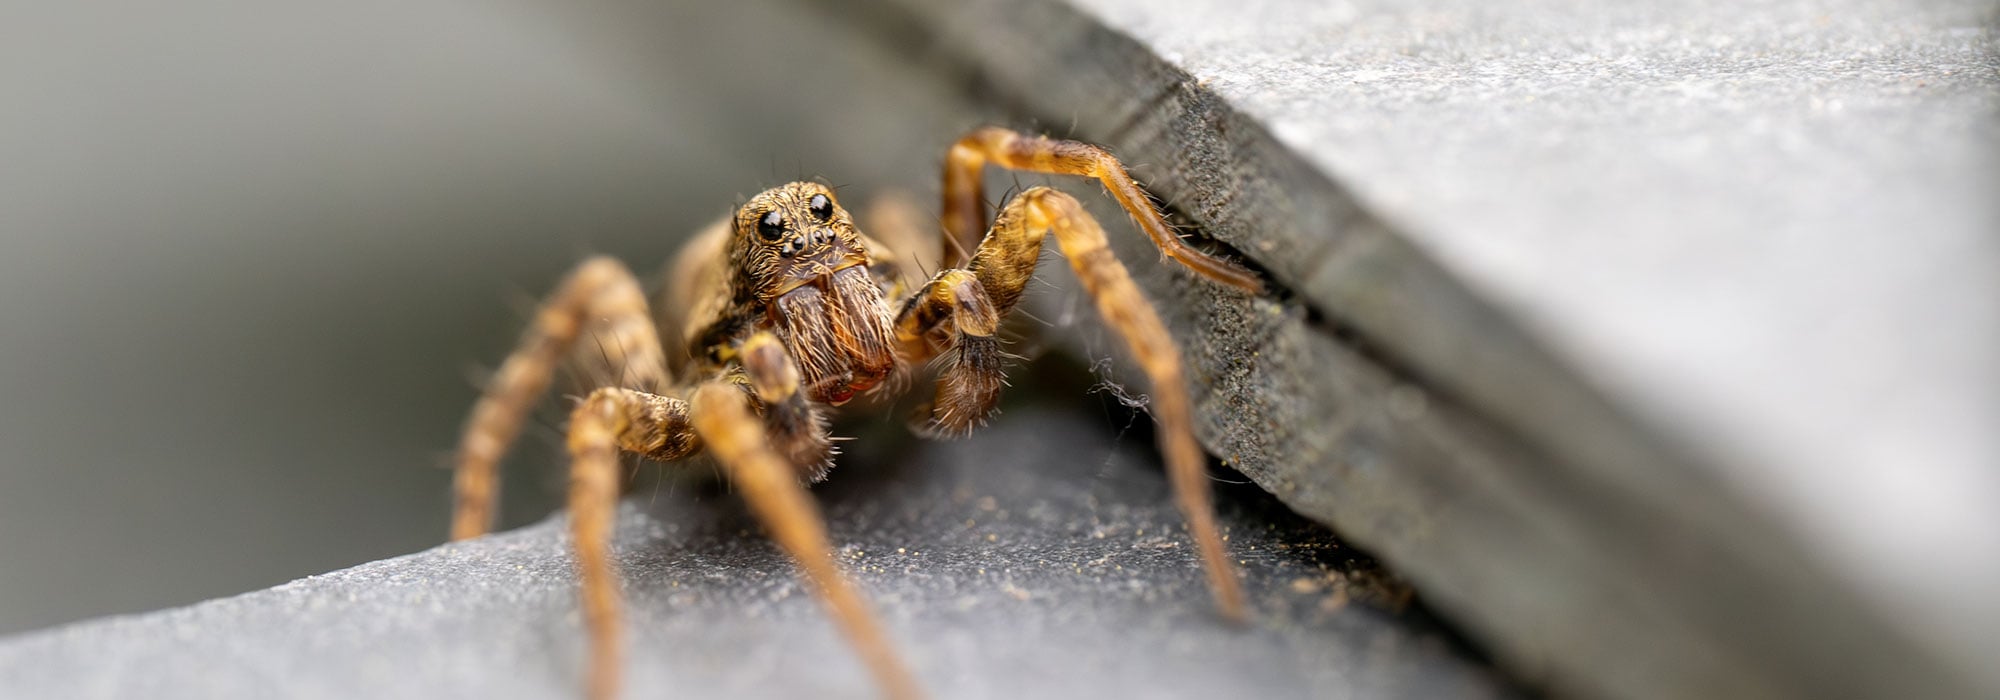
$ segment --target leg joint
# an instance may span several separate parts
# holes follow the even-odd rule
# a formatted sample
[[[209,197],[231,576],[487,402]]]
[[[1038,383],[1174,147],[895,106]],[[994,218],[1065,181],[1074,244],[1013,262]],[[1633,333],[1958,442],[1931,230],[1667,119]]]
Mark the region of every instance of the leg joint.
[[[907,302],[896,321],[898,339],[913,356],[921,357],[930,355],[916,347],[924,343],[942,340],[938,345],[949,346],[957,334],[986,337],[997,333],[1001,313],[978,274],[968,269],[950,269],[939,273]],[[1020,273],[1023,278],[1031,270]]]

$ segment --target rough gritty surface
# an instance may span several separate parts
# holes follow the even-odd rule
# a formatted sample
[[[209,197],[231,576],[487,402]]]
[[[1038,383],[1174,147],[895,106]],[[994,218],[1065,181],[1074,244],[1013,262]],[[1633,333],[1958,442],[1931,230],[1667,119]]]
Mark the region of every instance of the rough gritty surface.
[[[1405,592],[1371,563],[1253,489],[1226,488],[1223,522],[1259,616],[1254,628],[1234,630],[1214,616],[1199,569],[1141,429],[1120,438],[1100,414],[1024,406],[966,441],[897,447],[898,439],[855,445],[832,481],[819,489],[842,559],[869,593],[926,686],[942,697],[1042,697],[1499,698],[1517,694],[1418,611],[1404,611]],[[564,520],[559,516],[538,525],[181,609],[75,625],[0,642],[0,696],[110,698],[577,697],[582,640]],[[617,553],[626,578],[629,697],[874,697],[877,691],[778,553],[733,497],[668,483],[629,500],[621,512]]]

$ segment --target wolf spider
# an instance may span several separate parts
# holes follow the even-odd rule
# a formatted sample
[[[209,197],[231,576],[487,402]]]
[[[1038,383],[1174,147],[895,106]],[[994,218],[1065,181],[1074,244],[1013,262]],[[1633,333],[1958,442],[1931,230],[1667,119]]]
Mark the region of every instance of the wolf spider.
[[[1167,256],[1214,281],[1252,293],[1262,288],[1252,273],[1183,244],[1116,158],[1097,146],[984,127],[952,145],[944,166],[940,271],[925,280],[912,276],[892,247],[862,233],[825,185],[799,181],[762,192],[685,247],[671,267],[658,326],[639,283],[623,264],[604,257],[583,262],[540,307],[519,346],[500,368],[474,407],[457,453],[452,539],[474,538],[489,529],[497,487],[496,464],[578,337],[593,334],[622,378],[590,392],[571,412],[566,444],[572,459],[569,507],[589,643],[588,695],[602,700],[616,695],[621,656],[618,587],[608,549],[621,480],[620,451],[668,462],[705,452],[717,462],[773,538],[796,560],[879,683],[893,697],[916,697],[919,689],[856,589],[833,560],[821,516],[803,485],[823,479],[833,464],[825,413],[856,396],[889,386],[907,368],[938,358],[940,368],[923,427],[927,433],[955,437],[978,427],[994,409],[1004,380],[999,325],[1020,300],[1048,235],[1052,234],[1107,323],[1121,336],[1154,387],[1150,406],[1173,487],[1222,613],[1233,621],[1244,618],[1243,595],[1216,528],[1176,346],[1161,320],[1111,253],[1100,225],[1070,196],[1045,187],[1027,188],[1004,205],[989,230],[981,183],[985,166],[1097,178]],[[902,248],[926,248],[908,224],[881,233]],[[662,341],[679,342],[686,352],[667,355]]]

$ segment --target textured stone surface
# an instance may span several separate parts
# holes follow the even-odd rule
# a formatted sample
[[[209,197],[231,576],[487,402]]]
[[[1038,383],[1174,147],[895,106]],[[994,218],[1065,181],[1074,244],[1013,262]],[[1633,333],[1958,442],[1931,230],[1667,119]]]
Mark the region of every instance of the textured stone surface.
[[[968,441],[897,447],[894,424],[855,447],[834,479],[818,491],[846,561],[929,689],[944,697],[995,698],[1041,697],[1500,698],[1517,694],[1418,611],[1399,612],[1401,589],[1371,564],[1252,487],[1225,488],[1224,525],[1245,572],[1259,621],[1250,629],[1232,629],[1213,614],[1203,580],[1142,428],[1120,437],[1072,400],[1070,408],[1020,407]],[[564,522],[559,516],[539,525],[181,609],[74,625],[0,642],[0,694],[9,697],[146,698],[574,698],[578,691],[582,641]],[[732,496],[671,482],[629,501],[621,514],[617,552],[626,577],[629,697],[873,697],[877,691],[778,553]]]
[[[1477,293],[1529,329],[1590,382],[1697,454],[1715,459],[1718,479],[1805,532],[1817,551],[1870,585],[1917,597],[1935,593],[2000,615],[1986,591],[2000,572],[2000,362],[2000,79],[1994,2],[1803,2],[1677,5],[1543,1],[1498,8],[1472,2],[1209,5],[1166,14],[1145,3],[1105,0],[1080,3],[1183,67],[1323,170]],[[1347,281],[1308,270],[1300,286],[1442,379],[1520,424],[1535,421],[1518,400],[1529,393],[1453,365],[1467,349],[1417,347],[1390,322],[1341,297]],[[1957,542],[1966,556],[1941,557],[1911,542]],[[1911,582],[1896,570],[1935,570],[1937,578]],[[1898,513],[1892,524],[1854,513]]]
[[[1800,2],[1747,4],[1533,3],[1082,2],[899,4],[932,39],[913,54],[941,58],[1056,132],[1111,143],[1189,221],[1262,265],[1282,288],[1275,298],[1249,302],[1157,277],[1154,288],[1177,295],[1205,386],[1210,447],[1304,511],[1375,547],[1519,667],[1568,689],[1629,697],[1901,695],[1979,697],[1999,692],[1996,587],[2000,587],[2000,420],[2000,216],[2000,119],[1991,3]]]

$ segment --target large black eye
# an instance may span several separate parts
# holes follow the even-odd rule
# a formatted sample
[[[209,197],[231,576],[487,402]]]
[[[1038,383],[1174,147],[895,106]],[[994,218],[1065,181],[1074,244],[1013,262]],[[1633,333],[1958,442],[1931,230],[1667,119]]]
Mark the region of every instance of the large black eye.
[[[823,223],[829,221],[833,214],[833,204],[830,198],[824,194],[815,194],[808,202],[810,212],[817,220]]]
[[[782,237],[784,230],[784,221],[781,212],[774,210],[765,214],[759,221],[757,225],[759,235],[766,241],[775,241]]]

